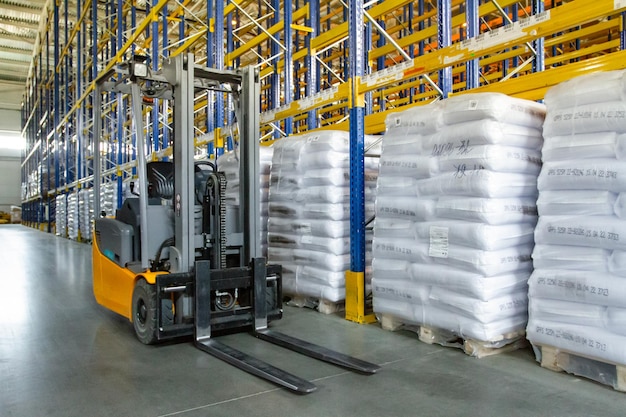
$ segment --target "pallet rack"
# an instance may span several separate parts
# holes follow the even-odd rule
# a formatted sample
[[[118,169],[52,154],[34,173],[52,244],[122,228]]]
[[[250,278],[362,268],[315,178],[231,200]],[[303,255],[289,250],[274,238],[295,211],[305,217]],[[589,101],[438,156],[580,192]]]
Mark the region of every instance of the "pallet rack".
[[[617,0],[494,0],[316,0],[228,0],[193,1],[189,0],[48,0],[28,80],[22,112],[23,133],[28,142],[22,165],[24,223],[48,232],[54,230],[54,196],[92,187],[93,159],[99,157],[106,168],[106,182],[117,183],[118,201],[122,202],[122,184],[135,176],[136,153],[127,96],[111,93],[100,98],[112,111],[104,114],[99,133],[93,131],[94,82],[98,75],[134,56],[141,55],[156,69],[161,59],[192,51],[200,64],[215,68],[257,65],[261,75],[262,140],[269,142],[290,134],[316,129],[351,130],[351,177],[356,185],[351,192],[352,272],[359,276],[364,272],[364,244],[363,175],[363,134],[383,133],[385,117],[391,112],[469,91],[496,91],[533,100],[541,99],[549,86],[590,71],[626,68],[625,2]],[[196,124],[195,141],[199,156],[218,155],[234,145],[233,103],[221,93],[209,92],[196,96],[194,108]],[[170,105],[167,100],[154,100],[144,112],[149,159],[163,159],[171,155]],[[102,149],[92,149],[96,133],[102,137]]]

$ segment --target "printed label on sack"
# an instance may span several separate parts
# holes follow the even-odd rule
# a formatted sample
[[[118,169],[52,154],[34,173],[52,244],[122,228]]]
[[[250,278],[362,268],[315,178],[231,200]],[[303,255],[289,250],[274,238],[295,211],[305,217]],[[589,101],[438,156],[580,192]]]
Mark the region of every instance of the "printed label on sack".
[[[448,227],[434,226],[430,226],[430,235],[429,256],[433,257],[444,258],[448,258],[448,250],[449,246],[448,237]]]

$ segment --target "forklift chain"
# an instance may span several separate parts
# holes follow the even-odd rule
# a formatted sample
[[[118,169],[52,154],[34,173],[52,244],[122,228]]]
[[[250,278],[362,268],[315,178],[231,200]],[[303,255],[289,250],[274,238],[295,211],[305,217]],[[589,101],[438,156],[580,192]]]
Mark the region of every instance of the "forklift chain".
[[[225,174],[222,172],[218,172],[219,188],[220,199],[219,200],[220,230],[220,264],[219,268],[226,268],[226,206],[224,203],[224,198],[226,194],[226,187],[227,183]]]

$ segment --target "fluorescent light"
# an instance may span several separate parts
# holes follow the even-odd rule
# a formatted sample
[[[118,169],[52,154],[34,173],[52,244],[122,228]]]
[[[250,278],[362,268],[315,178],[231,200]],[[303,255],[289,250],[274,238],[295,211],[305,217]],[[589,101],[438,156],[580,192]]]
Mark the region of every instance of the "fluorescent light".
[[[25,140],[21,136],[20,132],[8,131],[0,131],[0,149],[25,149]]]

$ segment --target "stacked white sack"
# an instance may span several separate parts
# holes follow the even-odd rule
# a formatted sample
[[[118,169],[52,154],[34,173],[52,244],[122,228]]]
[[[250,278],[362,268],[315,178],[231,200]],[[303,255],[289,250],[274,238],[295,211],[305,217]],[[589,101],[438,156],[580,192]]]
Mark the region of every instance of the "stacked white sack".
[[[535,270],[529,281],[529,310],[528,339],[536,345],[548,345],[586,356],[614,363],[626,365],[626,202],[626,71],[614,71],[588,75],[573,79],[550,89],[546,95],[547,114],[544,129],[543,167],[538,180],[539,196],[538,202],[539,218],[535,237],[537,245],[533,254]]]
[[[268,221],[269,181],[273,150],[271,147],[261,146],[259,150],[260,160],[260,204],[261,224],[260,239],[261,243],[262,255],[267,258],[267,249],[268,245],[267,241]],[[239,186],[240,182],[239,175],[239,149],[222,154],[217,160],[218,171],[224,172],[227,181],[225,202],[230,205],[239,206]]]
[[[56,235],[62,237],[67,237],[67,194],[60,194],[55,198],[56,204],[55,219]]]
[[[115,213],[118,207],[118,182],[108,182],[101,185],[100,202],[100,211],[105,213],[106,216],[115,216]],[[122,184],[123,188],[124,188],[125,184]]]
[[[67,223],[68,237],[73,240],[78,240],[79,232],[79,214],[78,199],[78,195],[77,191],[73,191],[67,195]]]
[[[78,193],[79,217],[79,228],[82,241],[91,241],[91,236],[92,226],[94,218],[93,189],[92,187],[88,189],[81,189]]]
[[[289,137],[275,142],[270,178],[268,252],[270,262],[283,265],[283,290],[286,294],[303,296],[335,302],[345,300],[345,271],[350,269],[350,178],[349,133],[341,131],[324,131]],[[373,216],[374,193],[378,172],[377,159],[367,157],[365,163],[365,184],[366,218]],[[375,141],[374,137],[366,137],[366,147]]]
[[[527,280],[530,275],[534,227],[537,220],[536,203],[536,181],[540,168],[541,128],[545,112],[543,105],[498,94],[468,94],[390,115],[387,119],[387,131],[384,138],[376,200],[376,223],[374,231],[373,291],[375,312],[394,316],[407,323],[442,329],[463,337],[485,341],[502,339],[502,335],[523,330],[527,320]]]

